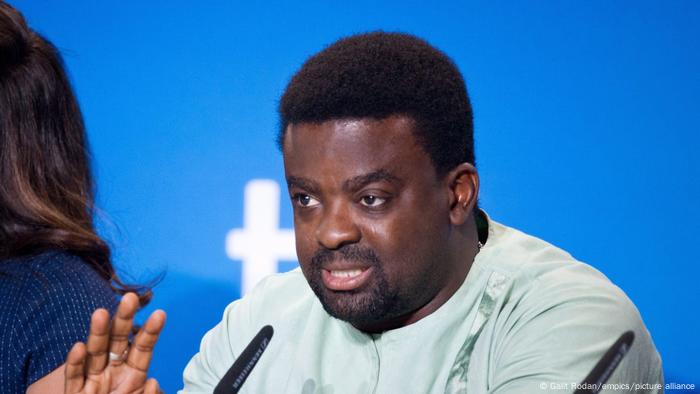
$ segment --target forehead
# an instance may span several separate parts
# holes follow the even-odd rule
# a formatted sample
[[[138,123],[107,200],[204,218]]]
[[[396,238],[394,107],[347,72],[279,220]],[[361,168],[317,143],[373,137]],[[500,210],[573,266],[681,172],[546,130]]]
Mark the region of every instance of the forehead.
[[[392,116],[384,119],[361,118],[357,119],[336,119],[318,123],[301,123],[288,126],[283,143],[284,162],[287,175],[303,175],[296,172],[312,173],[321,172],[337,176],[352,176],[381,169],[401,171],[428,166],[432,171],[432,165],[427,155],[417,141],[413,133],[413,122],[410,118],[402,116]]]

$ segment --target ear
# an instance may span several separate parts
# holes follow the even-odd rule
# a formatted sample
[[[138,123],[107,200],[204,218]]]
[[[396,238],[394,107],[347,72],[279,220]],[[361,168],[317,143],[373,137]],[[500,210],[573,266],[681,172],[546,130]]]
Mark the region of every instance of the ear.
[[[479,188],[479,177],[475,167],[471,164],[465,162],[459,165],[449,172],[445,179],[449,186],[450,220],[455,225],[462,225],[472,214],[478,198]]]

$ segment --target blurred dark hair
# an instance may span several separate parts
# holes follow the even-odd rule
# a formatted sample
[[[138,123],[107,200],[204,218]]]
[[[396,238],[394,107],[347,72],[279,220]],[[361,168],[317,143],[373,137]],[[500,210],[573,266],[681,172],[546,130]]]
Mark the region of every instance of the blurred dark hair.
[[[111,261],[109,245],[96,233],[93,221],[94,207],[94,185],[91,173],[88,143],[81,112],[64,69],[61,55],[50,42],[29,28],[21,14],[5,2],[0,1],[0,259],[35,255],[52,250],[63,250],[80,257],[95,269],[112,287],[117,294],[133,291],[139,294],[142,306],[148,303],[152,295],[150,287],[129,285],[122,282],[116,273]]]
[[[314,123],[335,119],[368,117],[380,119],[396,114],[410,116],[415,122],[413,133],[431,159],[438,175],[444,175],[458,165],[465,162],[474,164],[474,156],[472,110],[462,75],[448,56],[425,41],[410,34],[385,32],[381,31],[350,36],[337,41],[308,59],[290,81],[280,101],[279,110],[281,121],[277,144],[282,147],[284,133],[289,124],[309,122]]]

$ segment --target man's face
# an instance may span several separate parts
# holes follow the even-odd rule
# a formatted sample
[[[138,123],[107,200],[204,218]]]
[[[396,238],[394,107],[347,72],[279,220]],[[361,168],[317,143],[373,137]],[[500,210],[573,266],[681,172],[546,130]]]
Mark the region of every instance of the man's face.
[[[380,331],[411,323],[432,312],[436,307],[433,301],[456,279],[446,264],[450,231],[448,187],[437,176],[430,158],[414,137],[412,130],[413,122],[407,117],[394,116],[381,120],[362,118],[290,125],[286,131],[283,148],[286,178],[293,206],[297,253],[306,279],[328,313],[366,331]]]

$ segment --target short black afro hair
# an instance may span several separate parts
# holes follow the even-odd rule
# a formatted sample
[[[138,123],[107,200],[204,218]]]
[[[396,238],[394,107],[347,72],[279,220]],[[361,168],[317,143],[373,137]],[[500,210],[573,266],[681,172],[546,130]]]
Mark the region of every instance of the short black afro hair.
[[[281,148],[285,131],[289,124],[322,122],[333,119],[370,117],[380,119],[396,114],[406,115],[414,120],[416,137],[430,157],[438,174],[442,176],[462,162],[474,163],[472,110],[462,75],[449,57],[423,40],[412,35],[400,33],[373,32],[343,38],[308,59],[290,81],[281,99],[279,107],[280,127],[278,142]]]

